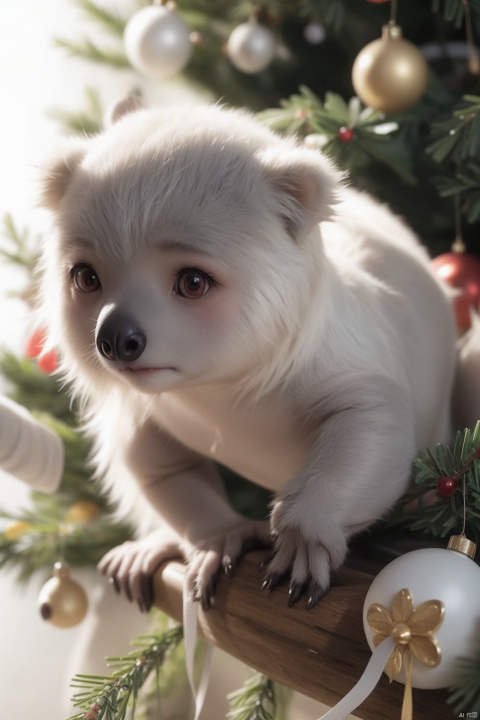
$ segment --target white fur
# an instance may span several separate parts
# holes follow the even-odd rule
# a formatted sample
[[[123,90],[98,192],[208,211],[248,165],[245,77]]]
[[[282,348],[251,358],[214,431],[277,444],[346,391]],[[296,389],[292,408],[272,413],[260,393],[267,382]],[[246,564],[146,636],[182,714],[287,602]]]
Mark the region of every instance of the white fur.
[[[449,299],[430,271],[426,254],[406,226],[366,195],[345,187],[342,178],[327,159],[257,125],[246,113],[213,107],[160,111],[136,109],[69,157],[53,163],[44,185],[44,200],[54,211],[54,232],[43,249],[43,311],[52,343],[61,349],[63,374],[83,400],[88,429],[95,443],[96,463],[124,510],[131,507],[130,479],[135,478],[154,509],[170,526],[167,539],[159,537],[155,551],[140,542],[112,552],[100,568],[142,604],[138,578],[176,545],[188,560],[201,595],[226,554],[236,559],[246,538],[265,536],[256,524],[247,524],[230,509],[221,491],[212,460],[218,460],[278,493],[271,520],[279,541],[269,575],[281,575],[290,569],[293,584],[328,588],[330,570],[343,562],[349,536],[381,517],[404,491],[414,453],[428,444],[447,440],[450,433],[450,396],[456,365],[454,324]],[[147,374],[126,372],[125,363],[102,358],[95,345],[101,323],[117,312],[128,313],[147,334],[146,350],[132,368],[173,368]],[[174,292],[175,274],[187,266],[208,272],[217,282],[201,299],[187,299]],[[79,261],[90,264],[100,277],[102,289],[86,295],[74,289],[68,270]]]

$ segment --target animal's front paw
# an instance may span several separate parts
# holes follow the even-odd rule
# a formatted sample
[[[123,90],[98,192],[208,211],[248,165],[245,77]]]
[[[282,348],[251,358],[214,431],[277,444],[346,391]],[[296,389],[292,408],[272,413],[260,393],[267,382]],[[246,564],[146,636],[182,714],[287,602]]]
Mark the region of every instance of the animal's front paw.
[[[320,512],[316,515],[314,520],[309,520],[309,513],[299,513],[294,499],[288,496],[275,504],[271,519],[272,533],[275,537],[275,553],[268,563],[268,569],[263,585],[264,589],[271,590],[285,580],[290,579],[288,606],[293,605],[303,595],[307,595],[307,609],[313,608],[330,587],[330,574],[342,564],[347,550],[346,537],[342,529],[329,518]]]
[[[243,555],[250,550],[261,547],[263,548],[267,545],[270,532],[268,522],[242,520],[238,525],[226,531],[196,541],[187,571],[187,585],[194,599],[200,601],[203,611],[210,609],[215,591],[219,571],[223,570],[227,576],[232,577],[235,567]]]
[[[186,558],[180,537],[171,529],[167,527],[162,527],[140,540],[126,542],[110,550],[102,559],[97,567],[100,572],[105,575],[119,593],[123,592],[130,601],[136,601],[142,613],[150,610],[153,604],[153,598],[152,575],[162,562],[176,558]]]

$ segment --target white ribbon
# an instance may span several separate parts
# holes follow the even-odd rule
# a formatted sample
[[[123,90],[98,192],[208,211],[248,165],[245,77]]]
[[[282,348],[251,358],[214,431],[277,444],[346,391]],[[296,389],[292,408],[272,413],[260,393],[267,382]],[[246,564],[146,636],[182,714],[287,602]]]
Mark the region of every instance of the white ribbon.
[[[351,691],[338,703],[318,720],[342,720],[351,713],[369,696],[376,686],[381,676],[389,657],[395,646],[394,641],[390,638],[386,638],[374,651],[360,679]]]
[[[213,646],[209,643],[206,650],[198,688],[196,688],[194,678],[194,669],[195,651],[197,636],[198,610],[198,603],[193,601],[192,594],[185,579],[183,590],[183,625],[186,668],[188,678],[195,704],[195,713],[194,720],[198,720],[202,710],[207,690],[211,672],[211,666],[213,654]]]

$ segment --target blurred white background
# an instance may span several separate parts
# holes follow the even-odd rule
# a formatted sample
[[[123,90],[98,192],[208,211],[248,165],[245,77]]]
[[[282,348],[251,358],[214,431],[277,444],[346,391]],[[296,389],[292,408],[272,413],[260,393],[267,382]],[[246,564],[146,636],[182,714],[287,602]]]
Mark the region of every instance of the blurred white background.
[[[99,91],[105,106],[138,83],[138,77],[129,71],[117,72],[80,60],[69,58],[65,52],[54,47],[53,39],[60,36],[78,40],[85,34],[104,43],[113,42],[110,38],[99,38],[95,26],[86,22],[71,0],[49,0],[48,4],[32,0],[3,4],[0,28],[0,218],[10,212],[18,228],[28,227],[33,237],[43,234],[47,227],[45,213],[35,208],[40,167],[50,152],[62,142],[62,129],[48,114],[54,107],[76,111],[84,106],[84,88],[92,85]],[[93,609],[79,629],[59,630],[42,621],[37,610],[37,595],[48,574],[33,578],[26,588],[17,584],[14,573],[1,570],[0,575],[0,700],[12,720],[63,720],[74,711],[68,700],[70,696],[69,680],[77,672],[104,672],[104,655],[125,652],[127,642],[143,629],[145,621],[122,600],[108,595],[108,613],[102,613],[101,623]],[[9,291],[24,287],[24,274],[0,260],[0,345],[21,353],[29,333],[30,313],[22,301],[8,297]],[[193,92],[177,81],[164,83],[145,82],[145,92],[151,103],[187,101]],[[5,474],[0,474],[0,506],[14,508],[27,502],[29,488]],[[104,585],[93,570],[74,573],[88,593],[92,607],[105,602]],[[132,6],[122,0],[109,4],[120,12],[128,13]]]
[[[49,0],[48,4],[34,0],[3,3],[0,27],[0,218],[10,212],[18,228],[28,227],[33,237],[47,232],[46,216],[35,205],[38,188],[39,169],[47,155],[62,142],[62,130],[47,114],[53,107],[75,111],[84,106],[84,87],[93,86],[99,90],[105,106],[138,83],[138,76],[128,71],[118,72],[66,56],[65,52],[54,47],[53,38],[60,36],[78,40],[85,33],[95,40],[95,28],[85,22],[72,0]],[[3,711],[12,720],[65,720],[71,713],[69,681],[76,672],[105,672],[103,658],[108,654],[124,654],[130,639],[144,628],[145,619],[123,600],[111,594],[93,570],[74,573],[87,592],[92,608],[84,623],[72,630],[59,630],[42,621],[37,610],[37,594],[49,573],[33,578],[27,586],[19,586],[13,573],[0,570],[0,698]],[[0,261],[0,346],[22,353],[29,332],[30,314],[23,302],[8,297],[8,292],[23,287],[24,275]],[[238,688],[248,672],[237,662],[217,652],[210,692],[202,717],[215,720],[225,717],[225,693]],[[142,81],[146,97],[151,104],[187,102],[197,93],[177,78],[168,82]],[[0,471],[0,506],[14,508],[28,502],[28,488]],[[297,720],[315,718],[323,709],[317,704],[298,697],[290,715]],[[128,15],[133,5],[123,0],[103,4]]]

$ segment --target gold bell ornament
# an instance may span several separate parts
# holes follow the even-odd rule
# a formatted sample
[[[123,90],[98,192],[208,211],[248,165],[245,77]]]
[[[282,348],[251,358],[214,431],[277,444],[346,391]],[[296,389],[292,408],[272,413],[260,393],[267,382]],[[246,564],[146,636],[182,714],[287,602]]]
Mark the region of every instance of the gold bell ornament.
[[[88,602],[86,594],[82,587],[70,577],[70,568],[66,562],[56,562],[54,566],[54,577],[47,581],[41,589],[38,600],[38,605],[41,616],[44,620],[59,628],[68,628],[78,625],[85,617],[88,607]]]
[[[420,99],[426,88],[428,76],[428,67],[424,57],[414,44],[404,39],[401,27],[392,20],[383,26],[381,38],[370,43],[363,48],[355,59],[352,71],[352,80],[355,91],[364,104],[378,111],[386,113],[395,113],[405,111],[411,107]]]

